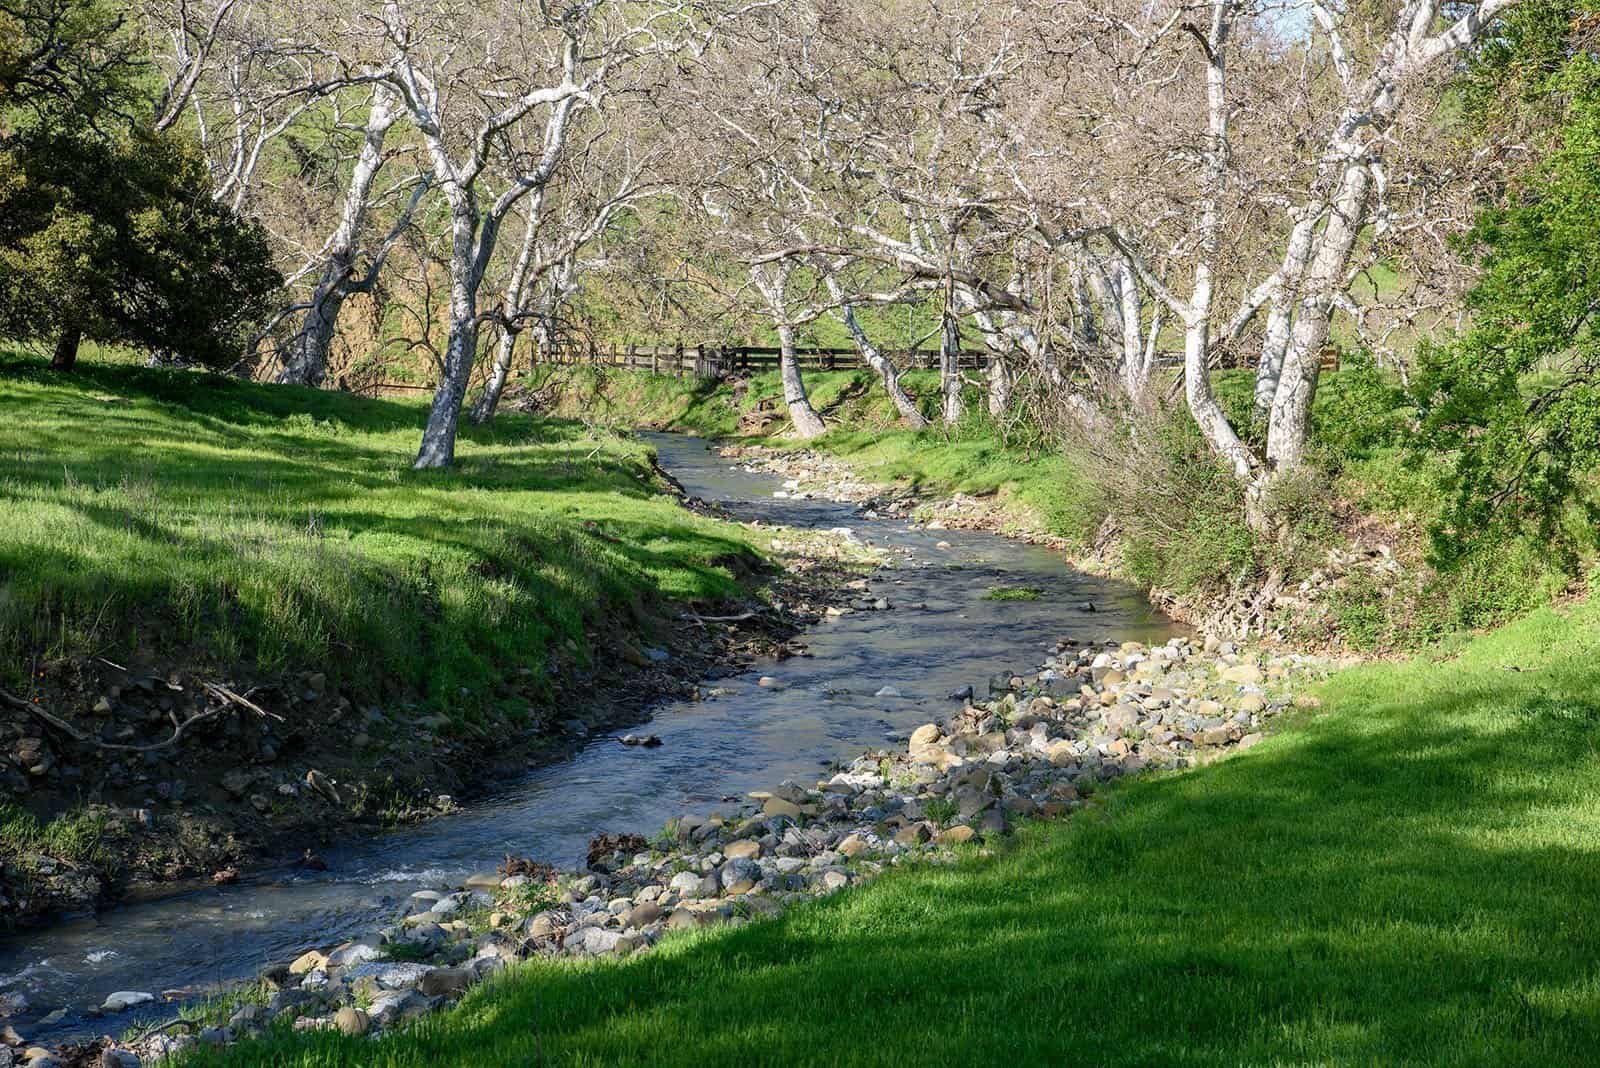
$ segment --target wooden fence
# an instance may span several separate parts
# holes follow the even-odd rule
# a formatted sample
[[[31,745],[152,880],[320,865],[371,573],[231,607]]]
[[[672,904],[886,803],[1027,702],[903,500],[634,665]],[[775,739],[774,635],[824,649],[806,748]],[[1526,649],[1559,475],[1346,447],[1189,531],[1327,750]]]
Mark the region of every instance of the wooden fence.
[[[778,369],[782,352],[777,346],[651,345],[613,343],[609,347],[569,346],[541,355],[539,362],[627,368],[683,377],[713,378]],[[867,366],[856,349],[796,346],[795,357],[802,370],[848,370]],[[901,369],[938,367],[938,350],[882,350]],[[987,353],[966,349],[957,356],[961,370],[981,370],[987,366]]]
[[[778,369],[782,352],[777,346],[648,345],[612,343],[608,346],[568,345],[541,352],[535,362],[546,365],[595,366],[642,370],[671,376],[710,379]],[[795,347],[796,360],[803,371],[851,370],[868,366],[855,348]],[[880,350],[902,370],[938,368],[938,350]],[[988,353],[976,350],[963,350],[958,356],[959,369],[979,372],[988,366]],[[430,391],[434,387],[399,383],[378,383],[366,388],[380,394]],[[487,374],[486,363],[480,359],[476,376]]]
[[[540,353],[537,363],[576,366],[588,365],[650,371],[657,374],[708,379],[778,369],[782,350],[774,346],[648,345],[612,343],[608,346],[568,345]],[[851,370],[867,366],[856,349],[796,346],[795,356],[803,371]],[[884,355],[902,370],[938,368],[938,350],[883,350]],[[988,367],[988,353],[976,350],[962,350],[957,362],[961,370],[980,371]],[[369,387],[376,392],[432,391],[433,386],[385,383]],[[1157,365],[1165,369],[1182,369],[1182,353],[1165,353],[1157,358]],[[1324,355],[1323,369],[1338,370],[1337,352]],[[487,374],[486,364],[480,360],[477,375]]]

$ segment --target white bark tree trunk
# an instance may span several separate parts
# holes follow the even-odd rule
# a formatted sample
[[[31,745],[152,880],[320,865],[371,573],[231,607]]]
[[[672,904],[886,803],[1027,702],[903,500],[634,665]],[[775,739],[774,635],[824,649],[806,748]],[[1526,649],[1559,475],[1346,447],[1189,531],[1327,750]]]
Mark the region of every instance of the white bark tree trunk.
[[[940,372],[941,376],[942,420],[945,426],[952,426],[958,423],[963,416],[962,379],[959,366],[960,346],[959,324],[947,308],[943,317],[939,355]]]
[[[1000,353],[991,351],[985,373],[987,384],[986,406],[988,414],[995,419],[1004,416],[1010,409],[1015,380],[1012,370]]]
[[[780,375],[785,403],[792,423],[798,435],[804,439],[814,438],[824,433],[826,428],[820,416],[810,404],[795,352],[795,329],[786,322],[779,322],[778,327],[780,346]]]
[[[477,318],[477,296],[481,275],[478,269],[478,252],[483,242],[493,243],[493,220],[484,225],[484,234],[479,234],[478,216],[470,197],[457,188],[451,196],[452,226],[450,325],[446,353],[414,468],[419,469],[446,467],[453,463],[460,411],[476,355],[478,323]]]
[[[376,87],[362,143],[344,199],[338,226],[329,242],[324,266],[299,330],[288,345],[282,369],[277,379],[280,383],[320,386],[323,381],[339,314],[350,289],[360,233],[368,207],[373,182],[383,163],[383,149],[387,135],[399,116],[393,91],[381,84]]]
[[[873,369],[898,412],[908,425],[917,429],[925,428],[928,423],[913,399],[907,394],[900,380],[900,369],[871,342],[858,320],[854,305],[843,301],[837,313],[863,360]],[[824,276],[831,300],[842,301],[843,289],[831,272]]]
[[[819,437],[826,429],[820,416],[811,405],[795,351],[796,340],[786,301],[789,277],[793,268],[787,260],[781,260],[776,263],[752,265],[750,271],[752,283],[761,295],[778,332],[780,345],[780,376],[785,404],[795,430],[802,439]]]
[[[1266,450],[1267,467],[1276,475],[1297,469],[1303,462],[1310,426],[1310,415],[1319,376],[1322,351],[1327,340],[1335,296],[1343,288],[1346,271],[1366,216],[1372,172],[1363,159],[1348,163],[1325,228],[1306,273],[1302,294],[1295,307],[1294,319],[1278,385],[1270,409]]]
[[[1273,280],[1254,392],[1254,403],[1257,417],[1265,417],[1270,411],[1282,372],[1284,357],[1288,347],[1294,305],[1301,291],[1301,282],[1311,253],[1316,226],[1321,212],[1308,209],[1296,220],[1287,243],[1283,261]]]
[[[494,362],[487,383],[469,415],[475,425],[484,424],[493,417],[511,369],[517,336],[522,331],[518,319],[523,305],[524,293],[534,258],[543,194],[542,190],[533,194],[531,208],[528,214],[521,246],[502,295],[501,310],[503,319]]]
[[[1253,486],[1255,463],[1251,453],[1228,420],[1213,391],[1208,362],[1211,321],[1214,308],[1214,272],[1220,237],[1220,203],[1227,179],[1228,113],[1225,55],[1234,10],[1231,0],[1213,0],[1210,30],[1206,42],[1207,76],[1207,126],[1198,229],[1199,253],[1194,269],[1192,294],[1183,310],[1185,346],[1185,394],[1190,413],[1215,454],[1227,462],[1235,477],[1248,486]],[[1253,497],[1250,503],[1251,522],[1258,520]]]
[[[1117,259],[1117,290],[1122,326],[1121,344],[1122,348],[1121,382],[1128,399],[1136,404],[1144,400],[1153,368],[1154,348],[1146,347],[1142,329],[1143,322],[1142,305],[1136,272],[1129,257],[1118,254]]]

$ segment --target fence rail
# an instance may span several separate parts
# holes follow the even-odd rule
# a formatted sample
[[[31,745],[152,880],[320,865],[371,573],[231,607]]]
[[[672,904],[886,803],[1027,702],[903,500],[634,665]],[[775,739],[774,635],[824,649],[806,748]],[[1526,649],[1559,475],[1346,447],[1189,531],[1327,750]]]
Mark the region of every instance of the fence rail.
[[[613,344],[609,346],[566,345],[540,352],[537,363],[544,364],[625,368],[675,376],[710,379],[778,369],[782,352],[777,346],[737,346],[687,345],[667,345]],[[802,371],[858,369],[867,365],[855,348],[838,348],[797,346],[794,353]],[[938,350],[883,350],[883,354],[903,370],[938,368]],[[989,354],[978,350],[964,350],[957,355],[959,369],[979,372],[988,366]],[[383,383],[368,387],[377,392],[432,391],[433,385]],[[1166,353],[1158,357],[1157,365],[1168,370],[1182,367],[1182,353]],[[1324,355],[1323,368],[1337,370],[1339,363],[1336,352]]]
[[[613,344],[608,346],[566,345],[540,352],[536,362],[545,365],[596,366],[643,370],[665,375],[710,379],[778,369],[782,350],[775,346],[734,346],[686,345],[679,343],[671,346],[627,344]],[[803,371],[851,370],[867,366],[857,349],[799,346],[794,349],[797,362]],[[882,350],[883,354],[903,370],[938,368],[938,350]],[[433,385],[383,382],[364,387],[378,394],[432,391]],[[958,354],[958,368],[978,372],[987,367],[988,353],[976,350],[964,350]]]
[[[608,347],[569,346],[541,355],[540,362],[599,365],[651,371],[655,373],[707,378],[776,369],[781,360],[781,349],[775,346],[652,345],[614,344]],[[797,346],[794,355],[802,370],[846,370],[867,366],[857,349]],[[884,350],[884,354],[903,369],[938,367],[939,353],[935,350]],[[965,370],[980,370],[987,366],[987,354],[976,350],[965,350],[958,354],[958,366]]]

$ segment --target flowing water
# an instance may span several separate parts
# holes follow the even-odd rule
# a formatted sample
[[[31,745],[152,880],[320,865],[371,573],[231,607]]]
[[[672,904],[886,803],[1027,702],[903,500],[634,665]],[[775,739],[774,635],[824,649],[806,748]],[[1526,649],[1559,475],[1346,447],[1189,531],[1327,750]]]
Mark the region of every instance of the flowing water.
[[[129,1025],[131,1014],[100,1021],[81,1014],[115,990],[202,990],[253,974],[270,963],[381,925],[411,891],[455,882],[514,853],[566,866],[581,865],[589,838],[600,831],[652,833],[677,813],[710,811],[726,798],[791,779],[815,779],[828,764],[901,739],[916,725],[941,718],[959,705],[947,695],[971,684],[980,695],[994,673],[1033,671],[1057,639],[1164,641],[1175,629],[1131,587],[1073,571],[1053,552],[980,532],[912,531],[904,520],[863,519],[850,504],[774,498],[776,479],[739,470],[695,439],[653,434],[662,464],[694,495],[720,504],[739,517],[808,528],[850,527],[861,540],[894,550],[890,565],[873,577],[870,596],[887,598],[893,608],[829,618],[803,635],[812,656],[762,663],[716,684],[732,692],[703,701],[663,703],[646,729],[663,739],[661,748],[630,748],[601,736],[569,759],[538,769],[454,814],[324,851],[328,872],[257,875],[231,887],[204,889],[121,907],[45,930],[0,939],[0,995],[22,993],[34,1008],[16,1023],[27,1038],[61,1040]],[[985,596],[997,586],[1033,588],[1036,600],[992,600]],[[39,1014],[64,1007],[66,1018],[45,1027]],[[757,687],[761,674],[779,679],[783,688]],[[874,697],[886,685],[902,697]]]

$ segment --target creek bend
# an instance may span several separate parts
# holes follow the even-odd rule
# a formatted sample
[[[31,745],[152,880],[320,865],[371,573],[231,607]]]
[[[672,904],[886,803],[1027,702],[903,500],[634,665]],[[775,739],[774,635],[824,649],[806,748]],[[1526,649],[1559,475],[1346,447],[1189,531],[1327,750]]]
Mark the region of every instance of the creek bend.
[[[56,1042],[119,1030],[139,1020],[135,1012],[99,1019],[84,1014],[115,990],[203,992],[255,974],[270,963],[380,927],[412,891],[458,882],[472,872],[492,869],[508,853],[581,868],[589,838],[602,831],[652,834],[675,814],[713,810],[728,796],[818,776],[829,763],[896,742],[921,723],[940,720],[959,706],[948,695],[970,684],[981,696],[992,674],[1035,671],[1055,640],[1162,642],[1177,629],[1130,586],[1074,571],[1054,552],[982,532],[911,530],[903,519],[864,519],[853,505],[772,496],[778,479],[741,470],[698,439],[649,433],[663,467],[694,496],[719,504],[736,517],[812,529],[849,528],[863,540],[895,551],[869,585],[892,609],[832,617],[803,634],[811,655],[757,665],[717,681],[718,697],[658,705],[647,728],[663,740],[661,748],[630,748],[603,734],[569,758],[531,771],[450,815],[323,850],[327,873],[263,873],[228,885],[123,906],[53,927],[0,938],[0,994],[22,994],[32,1008],[13,1022],[31,1042]],[[1036,600],[995,600],[986,596],[997,587],[1029,587]],[[45,1027],[39,1017],[64,1007],[65,1017]],[[780,681],[781,689],[757,686],[762,674]],[[145,1018],[171,1016],[172,1008],[156,1006]],[[886,685],[903,696],[874,697]]]

